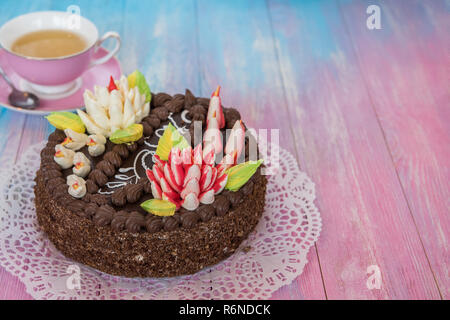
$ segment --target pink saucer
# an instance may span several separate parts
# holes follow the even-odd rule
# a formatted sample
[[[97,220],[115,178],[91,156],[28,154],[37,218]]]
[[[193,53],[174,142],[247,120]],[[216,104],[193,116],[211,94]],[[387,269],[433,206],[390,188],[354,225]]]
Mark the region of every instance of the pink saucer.
[[[82,95],[86,89],[93,90],[94,85],[108,86],[110,75],[117,79],[121,76],[121,67],[117,58],[115,56],[105,63],[95,66],[88,70],[79,78],[80,86],[74,93],[66,97],[52,100],[40,98],[40,106],[33,110],[28,110],[16,108],[10,105],[8,101],[8,96],[11,90],[4,80],[0,77],[0,105],[14,111],[30,114],[39,115],[45,115],[51,112],[58,111],[72,111],[83,106],[84,104]],[[10,68],[5,59],[5,51],[0,48],[0,65],[17,88],[23,89],[24,80]],[[93,58],[100,58],[109,52],[105,49],[100,47]]]

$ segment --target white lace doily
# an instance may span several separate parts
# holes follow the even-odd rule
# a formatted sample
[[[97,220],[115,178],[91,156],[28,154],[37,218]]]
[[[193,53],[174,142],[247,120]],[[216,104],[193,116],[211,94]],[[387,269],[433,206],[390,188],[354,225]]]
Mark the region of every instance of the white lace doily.
[[[306,263],[308,250],[318,238],[321,230],[321,217],[313,202],[315,198],[315,184],[300,170],[293,156],[286,150],[269,145],[269,147],[259,146],[263,150],[267,150],[266,164],[270,163],[270,155],[279,154],[280,165],[276,174],[269,176],[265,211],[256,229],[232,256],[223,262],[192,275],[165,279],[145,278],[131,279],[107,275],[91,268],[71,261],[56,250],[38,226],[35,212],[33,187],[35,174],[40,164],[40,151],[46,143],[42,142],[29,148],[15,165],[9,165],[3,161],[0,173],[0,263],[7,271],[16,276],[24,283],[29,294],[38,299],[250,299],[266,299],[281,286],[289,284],[301,274]],[[79,273],[80,286],[70,285]],[[242,250],[251,246],[250,251]]]

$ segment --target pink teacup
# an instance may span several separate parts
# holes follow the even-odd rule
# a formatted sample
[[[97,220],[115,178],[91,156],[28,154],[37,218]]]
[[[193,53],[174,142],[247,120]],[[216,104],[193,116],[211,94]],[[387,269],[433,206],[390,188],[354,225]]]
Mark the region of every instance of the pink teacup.
[[[19,16],[5,23],[0,29],[0,44],[7,53],[7,60],[14,71],[27,81],[27,86],[39,95],[49,98],[58,98],[74,91],[75,87],[80,86],[80,76],[91,67],[106,62],[120,50],[120,35],[115,32],[107,32],[100,38],[96,26],[86,18],[66,12],[54,11],[42,11]],[[54,58],[38,58],[19,55],[11,51],[11,47],[16,39],[25,34],[36,31],[51,29],[65,30],[77,33],[85,39],[87,46],[83,51],[71,55]],[[93,54],[107,38],[116,38],[115,48],[106,55],[98,59],[93,59]]]

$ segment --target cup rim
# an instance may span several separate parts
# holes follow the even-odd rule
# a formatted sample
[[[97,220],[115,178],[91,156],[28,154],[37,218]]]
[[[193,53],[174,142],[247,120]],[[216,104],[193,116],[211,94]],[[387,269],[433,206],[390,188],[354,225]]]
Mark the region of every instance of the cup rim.
[[[42,61],[52,61],[61,60],[77,56],[87,52],[91,49],[98,43],[99,35],[98,30],[96,26],[93,22],[86,18],[80,15],[80,18],[89,24],[93,26],[97,33],[97,37],[96,38],[91,45],[87,47],[83,50],[74,54],[57,57],[46,58],[25,56],[14,52],[4,45],[2,37],[0,37],[0,45],[2,49],[11,54],[17,57],[22,58],[29,60]],[[37,11],[24,14],[15,17],[5,22],[0,28],[0,35],[3,29],[9,24],[14,22],[18,19],[27,16],[40,14],[47,13],[58,13],[56,14],[68,13],[64,11],[50,10],[45,11]]]

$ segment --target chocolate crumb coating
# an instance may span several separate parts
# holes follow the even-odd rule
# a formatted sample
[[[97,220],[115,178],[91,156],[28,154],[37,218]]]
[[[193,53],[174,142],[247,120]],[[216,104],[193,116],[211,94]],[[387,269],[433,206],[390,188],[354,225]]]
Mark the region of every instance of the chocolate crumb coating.
[[[69,208],[56,204],[43,184],[42,174],[38,173],[35,192],[36,196],[36,209],[39,223],[57,249],[69,258],[110,274],[131,277],[168,277],[194,273],[207,266],[213,265],[225,259],[233,253],[239,245],[255,227],[264,209],[264,204],[266,177],[262,176],[261,182],[255,185],[255,189],[251,197],[245,197],[244,202],[234,209],[223,216],[216,216],[207,222],[200,221],[196,227],[190,229],[179,228],[176,218],[166,219],[166,224],[174,223],[175,227],[173,231],[166,231],[163,227],[162,218],[148,214],[144,224],[146,232],[133,233],[126,234],[126,230],[121,232],[119,238],[117,232],[107,225],[101,226],[94,222],[70,213]],[[112,220],[113,215],[104,213],[97,218],[104,223]],[[138,254],[143,257],[142,263],[136,264],[135,258]],[[177,260],[172,259],[171,252],[177,252]],[[87,207],[96,206],[89,203],[84,212],[93,210]],[[93,229],[92,223],[99,227]],[[216,201],[221,197],[217,196]]]
[[[108,161],[112,164],[113,164],[115,168],[119,168],[122,164],[121,156],[117,153],[113,151],[108,151],[110,152],[105,153],[103,159]]]
[[[116,153],[123,159],[124,159],[128,158],[129,154],[129,153],[128,149],[125,144],[118,144],[113,147],[112,151]]]
[[[43,172],[46,172],[50,170],[56,170],[61,171],[62,169],[56,162],[52,161],[53,162],[43,164],[41,168],[39,169]]]
[[[47,184],[47,188],[51,193],[58,188],[62,187],[61,186],[66,184],[66,180],[64,178],[60,177],[58,177],[48,180]]]
[[[250,180],[242,187],[241,188],[240,190],[244,196],[246,196],[250,195],[253,191],[254,186],[254,182]]]
[[[125,205],[127,201],[127,195],[125,191],[125,190],[124,186],[123,188],[120,188],[115,191],[114,192],[111,197],[111,200],[114,205],[117,206],[121,207]]]
[[[66,137],[64,131],[56,129],[54,132],[49,135],[48,139],[49,141],[62,142]]]
[[[63,176],[62,172],[58,170],[48,170],[46,173],[45,177],[45,181],[47,181],[54,178],[61,177]]]
[[[138,201],[142,195],[143,193],[143,185],[139,183],[135,184],[129,184],[127,185],[123,188],[126,195],[127,201],[129,203],[134,203]]]

